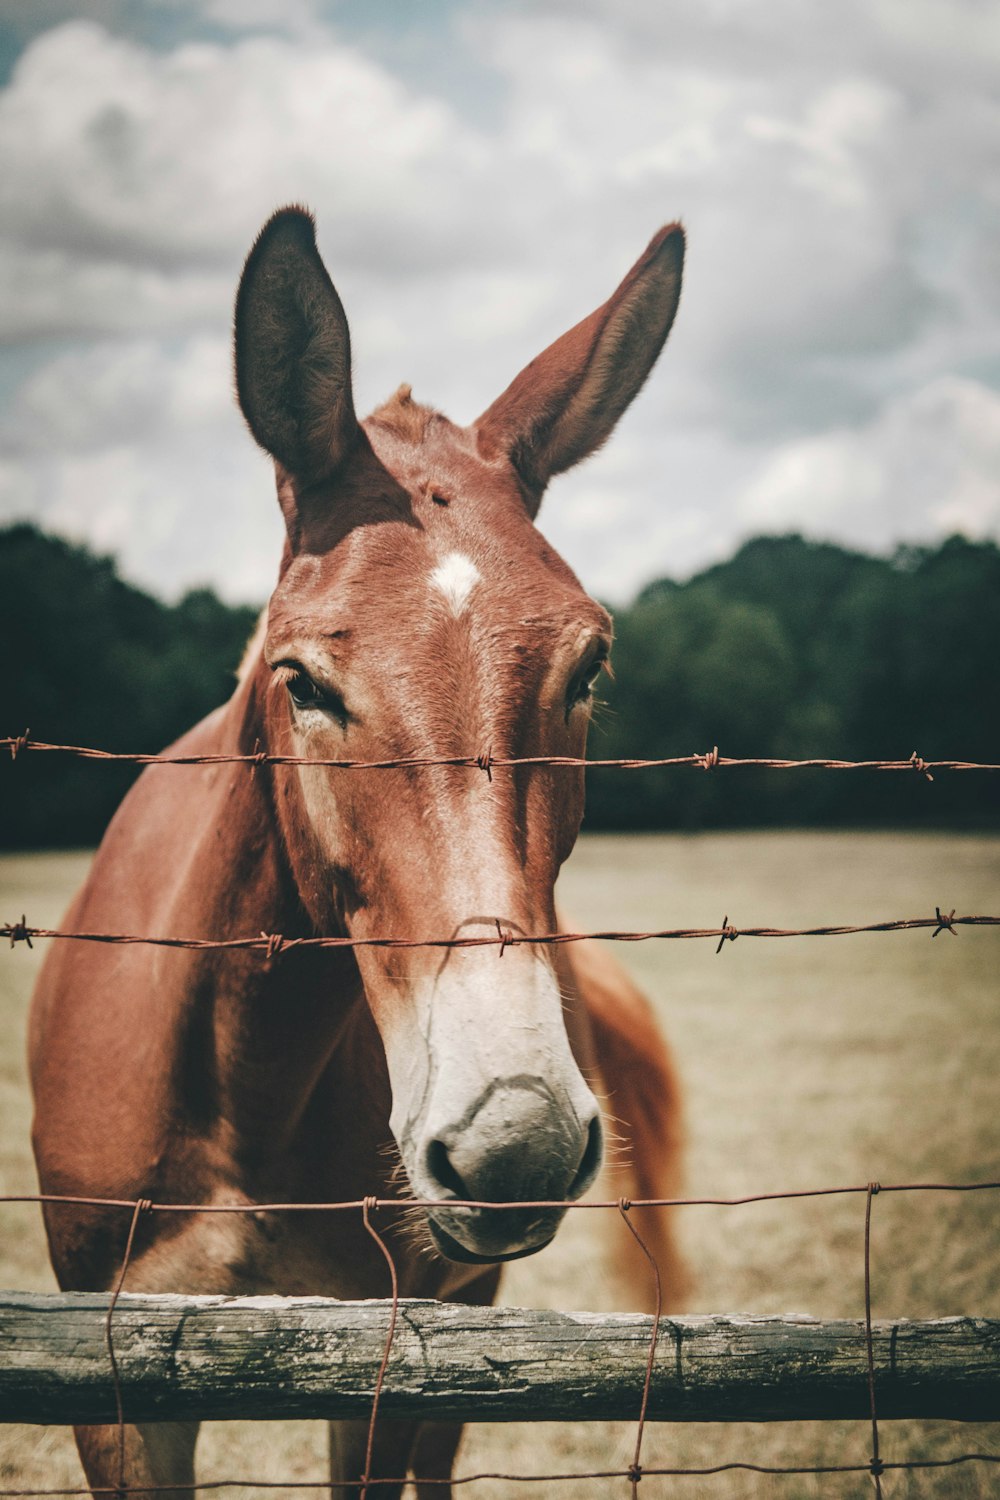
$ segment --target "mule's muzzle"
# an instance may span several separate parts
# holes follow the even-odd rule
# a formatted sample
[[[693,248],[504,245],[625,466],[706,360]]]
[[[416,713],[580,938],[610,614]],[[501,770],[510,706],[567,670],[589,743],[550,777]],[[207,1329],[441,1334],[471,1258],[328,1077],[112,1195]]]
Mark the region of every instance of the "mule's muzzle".
[[[543,1215],[529,1209],[453,1209],[447,1220],[465,1236],[480,1245],[480,1250],[472,1250],[440,1225],[433,1214],[427,1215],[427,1229],[443,1257],[475,1266],[494,1266],[502,1260],[523,1260],[527,1256],[533,1256],[551,1244],[565,1209],[556,1209]],[[519,1245],[518,1250],[488,1250],[493,1241],[506,1246]],[[482,1222],[492,1217],[492,1225]],[[477,1220],[468,1217],[473,1214],[477,1215]]]
[[[492,1082],[463,1118],[435,1135],[424,1149],[421,1175],[427,1196],[440,1200],[428,1213],[430,1230],[439,1250],[450,1259],[488,1263],[521,1257],[538,1251],[551,1241],[569,1203],[578,1198],[595,1179],[603,1154],[603,1133],[595,1103],[582,1121],[568,1101],[558,1099],[544,1079],[521,1076]]]

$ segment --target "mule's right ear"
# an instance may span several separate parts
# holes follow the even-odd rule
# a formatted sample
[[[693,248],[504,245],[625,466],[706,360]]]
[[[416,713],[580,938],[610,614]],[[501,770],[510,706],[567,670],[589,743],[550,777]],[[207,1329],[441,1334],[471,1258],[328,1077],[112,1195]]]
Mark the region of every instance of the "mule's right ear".
[[[531,515],[535,513],[548,480],[598,449],[643,385],[672,326],[680,295],[684,252],[684,231],[676,222],[661,229],[606,303],[570,330],[532,361],[475,424],[480,450],[487,458],[505,453],[521,475]]]
[[[246,260],[237,295],[235,311],[235,371],[239,404],[255,440],[281,464],[296,485],[302,488],[326,476],[341,464],[359,434],[351,390],[349,331],[342,304],[316,248],[314,219],[304,208],[290,207],[278,211],[264,226]]]

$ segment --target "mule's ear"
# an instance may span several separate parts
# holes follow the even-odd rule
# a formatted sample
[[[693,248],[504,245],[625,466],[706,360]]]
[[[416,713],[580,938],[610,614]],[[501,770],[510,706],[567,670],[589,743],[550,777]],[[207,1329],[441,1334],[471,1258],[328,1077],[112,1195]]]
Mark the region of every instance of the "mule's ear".
[[[679,223],[661,229],[609,300],[530,363],[476,423],[480,450],[487,456],[507,452],[537,504],[549,478],[579,462],[604,442],[645,381],[671,328],[680,296],[685,236]]]
[[[261,231],[246,260],[237,295],[235,311],[235,370],[239,404],[255,439],[303,487],[338,468],[355,440],[358,430],[351,390],[349,331],[342,304],[316,248],[314,219],[306,210],[290,206],[275,213]]]

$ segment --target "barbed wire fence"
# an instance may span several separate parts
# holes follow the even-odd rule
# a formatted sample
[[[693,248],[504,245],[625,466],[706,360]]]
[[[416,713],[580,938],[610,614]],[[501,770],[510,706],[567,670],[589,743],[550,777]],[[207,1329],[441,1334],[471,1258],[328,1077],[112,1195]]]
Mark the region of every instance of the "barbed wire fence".
[[[48,743],[32,739],[28,730],[21,735],[0,737],[0,749],[8,749],[13,760],[24,751],[69,755],[102,762],[188,766],[222,764],[310,766],[342,770],[390,770],[428,768],[459,768],[478,769],[490,777],[494,769],[543,766],[594,769],[646,770],[687,766],[703,770],[746,768],[785,770],[814,769],[837,771],[915,772],[933,782],[935,772],[998,772],[1000,764],[951,759],[925,760],[915,751],[905,759],[848,760],[832,758],[795,759],[756,757],[732,757],[721,755],[717,745],[707,752],[655,759],[636,758],[596,759],[560,756],[494,757],[491,750],[472,756],[442,757],[417,756],[371,761],[276,754],[258,748],[251,752],[181,755],[170,753],[118,752],[91,747]]]
[[[1000,1181],[870,1183],[761,1193],[741,1196],[502,1203],[448,1199],[448,1210],[560,1209],[617,1211],[649,1263],[656,1303],[637,1414],[634,1455],[628,1468],[531,1474],[493,1471],[442,1478],[373,1475],[372,1470],[375,1436],[398,1326],[401,1301],[392,1251],[372,1219],[378,1212],[438,1208],[437,1200],[365,1198],[334,1203],[157,1203],[151,1200],[36,1194],[0,1194],[0,1204],[30,1203],[129,1211],[130,1219],[122,1262],[107,1304],[104,1326],[118,1432],[118,1483],[92,1492],[111,1495],[152,1493],[157,1487],[127,1486],[125,1476],[126,1388],[121,1376],[115,1341],[115,1320],[143,1216],[159,1214],[356,1213],[384,1256],[391,1288],[385,1341],[371,1397],[365,1465],[359,1480],[250,1480],[241,1477],[170,1485],[179,1492],[233,1488],[331,1490],[358,1488],[363,1497],[384,1487],[409,1483],[463,1486],[486,1480],[531,1483],[608,1479],[628,1480],[634,1498],[644,1477],[704,1477],[735,1471],[774,1476],[841,1474],[869,1475],[880,1500],[882,1476],[892,1472],[1000,1464],[1000,1453],[967,1452],[945,1459],[884,1460],[881,1456],[871,1297],[871,1236],[874,1198],[885,1193],[974,1193],[1000,1190]],[[668,1467],[642,1464],[642,1452],[663,1315],[661,1277],[656,1259],[630,1215],[637,1208],[666,1211],[688,1206],[731,1206],[837,1195],[864,1195],[864,1337],[872,1453],[865,1463],[770,1466],[739,1461],[696,1467]],[[29,925],[25,916],[0,926],[11,947],[39,939],[154,946],[194,950],[258,951],[269,965],[287,950],[299,948],[445,948],[496,947],[501,959],[507,947],[572,943],[592,938],[620,941],[715,939],[717,953],[735,939],[828,936],[930,930],[932,938],[965,926],[998,926],[1000,915],[960,915],[937,906],[933,915],[807,928],[735,927],[726,915],[719,927],[527,934],[510,932],[497,919],[495,936],[354,939],[348,936],[289,937],[275,932],[221,939],[65,931]],[[270,754],[257,747],[249,753],[194,755],[128,753],[36,741],[26,732],[0,739],[14,760],[21,753],[63,754],[96,761],[191,766],[230,763],[251,767],[308,765],[346,771],[412,770],[429,767],[478,770],[491,779],[495,770],[540,767],[647,769],[689,767],[707,772],[739,768],[916,773],[933,782],[936,773],[998,772],[1000,764],[955,760],[925,760],[917,754],[894,760],[788,759],[722,756],[718,750],[660,759],[587,760],[571,757],[494,757],[490,751],[467,757],[412,757],[370,762]],[[0,1490],[4,1500],[87,1495],[92,1487]]]

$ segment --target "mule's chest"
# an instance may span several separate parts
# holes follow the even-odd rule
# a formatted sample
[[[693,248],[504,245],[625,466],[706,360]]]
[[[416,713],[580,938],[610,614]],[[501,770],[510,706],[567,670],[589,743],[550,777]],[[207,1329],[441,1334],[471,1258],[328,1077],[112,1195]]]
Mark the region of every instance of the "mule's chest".
[[[233,1204],[234,1211],[218,1211],[229,1205],[220,1197],[214,1212],[188,1215],[147,1244],[135,1258],[125,1285],[132,1290],[201,1292],[231,1295],[270,1294],[289,1296],[318,1295],[352,1299],[390,1296],[391,1281],[384,1253],[365,1226],[360,1210],[308,1210],[258,1209],[243,1201]],[[474,1278],[481,1268],[453,1266],[428,1249],[415,1226],[407,1228],[384,1210],[371,1214],[383,1243],[392,1255],[401,1295],[453,1295],[466,1281]]]

